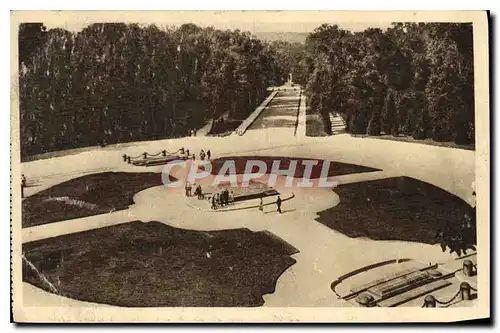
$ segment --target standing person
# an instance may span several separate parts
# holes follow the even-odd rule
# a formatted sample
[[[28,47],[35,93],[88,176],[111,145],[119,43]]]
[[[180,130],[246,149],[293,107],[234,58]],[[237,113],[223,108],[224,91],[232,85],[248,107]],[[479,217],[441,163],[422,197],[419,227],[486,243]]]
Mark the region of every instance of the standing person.
[[[222,190],[219,195],[219,204],[221,207],[224,206],[224,190]]]
[[[222,200],[221,200],[224,206],[227,205],[227,191],[225,188],[222,192]]]
[[[220,194],[218,193],[217,192],[215,196],[216,204],[217,206],[221,206],[220,201]]]
[[[206,155],[207,153],[207,159],[210,160],[211,158],[211,151],[209,150],[208,149]]]
[[[195,182],[192,186],[189,182],[188,189],[188,196],[190,197],[195,193],[192,193],[193,186],[194,187],[196,187],[196,183]],[[195,190],[196,192],[196,189]]]
[[[234,203],[234,193],[235,192],[231,191],[229,197],[229,201],[230,203]]]
[[[188,194],[188,190],[189,182],[186,182],[185,187],[185,196],[188,197],[189,195]]]
[[[216,210],[217,208],[216,201],[216,197],[214,194],[211,199],[211,206],[213,210]]]
[[[277,213],[278,211],[281,215],[282,214],[281,207],[282,201],[279,195],[276,202],[277,208]]]
[[[27,183],[27,182],[26,178],[24,174],[22,174],[21,179],[21,198],[24,198],[24,188],[26,187]]]
[[[198,199],[200,200],[203,199],[203,195],[201,185],[198,185],[197,190]]]
[[[186,150],[186,154],[189,158],[190,153],[189,149]]]
[[[195,159],[195,154],[193,153],[192,158],[193,162]]]
[[[263,199],[264,198],[260,197],[259,208],[260,211],[264,213],[263,206],[264,206]]]
[[[475,239],[477,232],[476,210],[476,204],[477,206],[476,197],[476,193],[474,190],[473,195],[474,201],[470,213],[470,217],[468,237],[468,241],[472,241],[471,245],[472,244],[475,244]]]

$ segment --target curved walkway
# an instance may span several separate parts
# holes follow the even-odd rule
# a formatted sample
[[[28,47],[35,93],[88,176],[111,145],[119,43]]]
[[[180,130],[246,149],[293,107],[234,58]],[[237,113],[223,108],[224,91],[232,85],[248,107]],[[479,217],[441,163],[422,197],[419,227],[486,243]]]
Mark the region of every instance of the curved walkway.
[[[439,246],[416,243],[389,241],[374,241],[362,238],[352,239],[315,221],[316,212],[333,206],[339,201],[335,192],[325,188],[292,189],[297,199],[284,203],[282,216],[269,208],[263,213],[256,209],[243,212],[234,211],[221,214],[209,214],[178,203],[185,200],[183,189],[171,189],[161,186],[147,189],[134,196],[135,204],[125,211],[50,224],[21,230],[24,242],[136,220],[148,221],[156,220],[178,228],[209,231],[244,227],[253,230],[268,230],[301,251],[294,256],[297,262],[278,278],[275,293],[265,295],[265,306],[348,306],[338,301],[330,289],[330,283],[338,276],[359,267],[383,260],[408,257],[423,261],[443,262],[450,259],[450,255],[442,252]],[[139,143],[119,151],[107,151],[89,152],[47,160],[30,162],[22,165],[23,172],[29,178],[52,174],[50,185],[59,180],[54,174],[54,169],[65,175],[80,173],[101,168],[111,168],[117,171],[160,171],[161,167],[135,167],[122,162],[120,154],[148,150],[169,149],[186,147],[191,150],[211,148],[214,156],[247,155],[249,151],[255,151],[255,155],[313,157],[380,168],[385,171],[334,177],[338,182],[345,183],[404,175],[416,178],[436,185],[469,201],[470,185],[474,178],[474,152],[470,151],[397,142],[356,138],[345,135],[323,138],[308,138],[292,141],[268,130],[248,132],[244,137],[216,138],[190,138]],[[53,304],[55,296],[33,289],[26,284],[23,292],[25,301],[39,306]],[[66,306],[89,306],[85,303],[70,301]]]

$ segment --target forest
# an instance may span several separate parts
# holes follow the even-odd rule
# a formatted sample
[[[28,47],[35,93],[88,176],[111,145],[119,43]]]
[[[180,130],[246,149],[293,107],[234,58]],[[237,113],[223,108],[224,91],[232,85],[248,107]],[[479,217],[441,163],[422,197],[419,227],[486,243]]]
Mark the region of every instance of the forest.
[[[46,29],[42,23],[21,24],[19,32],[19,70],[20,114],[22,157],[57,150],[86,146],[151,139],[185,136],[190,129],[202,127],[209,120],[228,112],[228,117],[244,120],[266,96],[268,86],[281,84],[286,74],[278,64],[276,51],[270,43],[262,42],[247,32],[202,28],[193,24],[161,29],[154,25],[144,27],[134,24],[108,23],[91,25],[76,33],[60,29]]]
[[[22,157],[63,149],[123,142],[184,136],[190,129],[198,128],[226,113],[230,119],[245,119],[267,95],[267,87],[282,84],[289,73],[293,74],[294,81],[302,85],[308,98],[308,112],[321,114],[326,135],[330,130],[328,113],[342,114],[350,134],[377,135],[407,135],[417,139],[429,138],[436,141],[452,141],[458,144],[474,144],[474,110],[472,24],[432,23],[395,23],[386,30],[370,28],[360,32],[344,30],[335,25],[321,25],[309,34],[304,44],[281,41],[261,41],[250,33],[237,30],[221,30],[189,24],[176,27],[140,26],[136,24],[110,23],[94,23],[78,32],[71,32],[60,28],[47,30],[42,23],[26,23],[19,26],[19,84],[21,151]]]
[[[305,85],[310,111],[322,115],[326,134],[330,131],[328,112],[340,113],[346,122],[347,133],[376,136],[384,134],[395,136],[404,135],[419,139],[453,142],[457,144],[474,144],[474,77],[472,24],[440,23],[394,23],[386,30],[369,28],[361,32],[352,32],[341,29],[335,25],[321,25],[307,37],[304,54],[298,67],[298,77],[306,78],[301,83]]]

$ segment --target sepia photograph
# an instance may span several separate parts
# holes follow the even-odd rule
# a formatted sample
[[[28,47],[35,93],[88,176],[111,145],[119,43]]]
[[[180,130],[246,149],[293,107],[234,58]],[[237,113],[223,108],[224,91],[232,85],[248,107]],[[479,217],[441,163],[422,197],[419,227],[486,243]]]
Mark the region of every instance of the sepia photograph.
[[[404,12],[258,11],[93,11],[11,11],[11,215],[12,309],[14,322],[442,322],[490,317],[490,127],[487,11]]]

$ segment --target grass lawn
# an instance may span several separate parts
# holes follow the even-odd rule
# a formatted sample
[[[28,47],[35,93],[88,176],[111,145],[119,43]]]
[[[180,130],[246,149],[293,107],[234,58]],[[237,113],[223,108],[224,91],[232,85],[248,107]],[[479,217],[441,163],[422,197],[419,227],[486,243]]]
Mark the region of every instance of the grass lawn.
[[[420,140],[419,139],[415,139],[411,136],[407,136],[401,134],[397,136],[387,135],[384,134],[379,136],[373,136],[363,135],[355,134],[357,135],[352,134],[352,136],[357,137],[363,137],[387,140],[406,142],[413,143],[417,143],[434,146],[446,147],[451,148],[455,148],[469,150],[475,150],[475,144],[461,145],[457,144],[453,142],[443,142],[435,141],[429,138]]]
[[[340,196],[340,203],[336,206],[320,212],[317,221],[350,237],[366,237],[376,240],[393,240],[412,241],[431,244],[435,244],[437,232],[441,230],[458,230],[464,220],[464,214],[470,213],[471,207],[463,200],[433,185],[409,177],[395,177],[386,179],[341,185],[333,190]]]
[[[313,137],[317,137],[328,136],[329,134],[325,132],[325,125],[321,115],[313,113],[314,114],[307,114],[306,119],[306,136]]]
[[[226,119],[224,122],[215,124],[209,134],[209,135],[218,136],[225,136],[229,135],[237,128],[241,125],[242,121],[240,120]]]
[[[162,185],[161,173],[136,173],[114,172],[107,172],[103,173],[92,174],[72,179],[37,193],[27,198],[22,201],[22,224],[23,228],[55,222],[111,212],[125,209],[133,203],[133,195],[147,188]]]
[[[225,307],[238,306],[249,307],[263,305],[262,295],[274,292],[276,280],[289,267],[296,262],[290,256],[298,251],[269,232],[252,232],[246,229],[206,232],[177,229],[158,222],[145,223],[136,221],[124,224],[87,231],[23,244],[23,254],[57,290],[57,294],[80,300],[128,307],[183,306],[214,306]],[[23,261],[23,280],[47,291],[53,292],[34,270]]]
[[[245,169],[246,163],[249,160],[257,160],[262,161],[266,164],[267,170],[266,174],[270,174],[272,169],[273,161],[278,160],[280,161],[280,169],[288,169],[291,160],[297,160],[297,165],[294,177],[297,178],[303,178],[305,167],[301,162],[305,160],[313,160],[308,158],[290,157],[268,156],[238,156],[236,157],[229,157],[219,158],[212,161],[212,169],[211,173],[215,175],[218,174],[225,161],[230,160],[235,161],[236,173],[239,174],[243,174]],[[358,173],[381,171],[378,169],[357,165],[330,161],[328,176],[334,176]],[[320,160],[315,160],[319,163],[312,167],[311,179],[316,179],[320,177],[323,164],[326,161]],[[252,172],[257,172],[259,168],[255,167]]]

